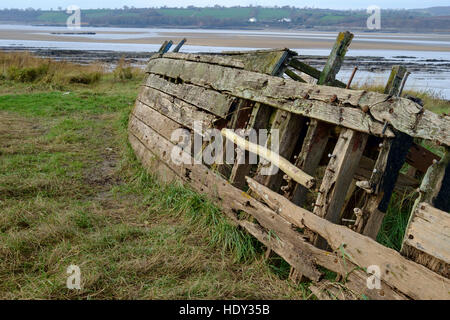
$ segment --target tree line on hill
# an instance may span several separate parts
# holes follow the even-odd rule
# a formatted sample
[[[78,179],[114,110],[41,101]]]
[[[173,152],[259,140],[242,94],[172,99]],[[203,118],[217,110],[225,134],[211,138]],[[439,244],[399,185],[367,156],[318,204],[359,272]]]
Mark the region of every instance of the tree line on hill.
[[[151,27],[155,26],[172,27],[236,28],[257,28],[268,27],[291,28],[339,28],[344,27],[352,29],[366,28],[366,22],[369,15],[365,10],[342,10],[298,8],[288,6],[268,8],[259,6],[239,7],[222,7],[218,6],[203,8],[190,6],[186,8],[135,8],[126,6],[120,9],[106,9],[82,10],[82,25],[99,26],[140,27]],[[437,31],[446,32],[450,31],[450,7],[436,7],[427,9],[401,10],[381,10],[382,28],[400,31],[432,32]],[[63,25],[69,16],[63,8],[55,10],[30,9],[8,9],[0,10],[0,23],[11,23],[53,25]]]

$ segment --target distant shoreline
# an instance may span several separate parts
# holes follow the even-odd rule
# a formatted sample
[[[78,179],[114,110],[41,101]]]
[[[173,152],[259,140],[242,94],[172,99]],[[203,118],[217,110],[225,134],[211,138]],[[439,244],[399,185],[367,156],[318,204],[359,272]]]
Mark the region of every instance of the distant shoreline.
[[[67,34],[63,35],[51,34],[62,30],[49,27],[18,26],[13,25],[9,28],[0,26],[0,40],[67,42],[80,43],[133,44],[159,45],[169,38],[175,42],[184,38],[188,39],[187,45],[211,47],[258,48],[281,48],[330,49],[334,43],[336,31],[311,31],[268,29],[260,30],[190,29],[170,29],[166,28],[156,29],[147,29],[135,28],[131,29],[119,28],[112,30],[101,28],[95,29],[95,36],[86,35]],[[356,33],[351,46],[351,50],[391,50],[445,52],[450,52],[450,35],[429,34],[385,33]],[[95,28],[80,29],[79,32],[88,32]]]

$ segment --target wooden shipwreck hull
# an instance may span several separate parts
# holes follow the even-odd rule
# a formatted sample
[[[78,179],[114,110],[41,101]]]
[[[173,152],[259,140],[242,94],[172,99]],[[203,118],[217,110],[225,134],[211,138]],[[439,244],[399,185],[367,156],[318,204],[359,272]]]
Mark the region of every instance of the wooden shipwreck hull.
[[[171,53],[160,53],[151,58],[147,68],[148,77],[141,89],[129,122],[129,140],[137,156],[146,168],[166,181],[179,180],[206,194],[221,207],[232,223],[243,228],[292,265],[291,280],[307,278],[316,283],[311,288],[319,298],[329,298],[335,286],[322,280],[320,265],[342,276],[346,291],[342,298],[399,299],[450,299],[449,264],[450,260],[449,175],[450,118],[432,113],[415,100],[398,96],[406,70],[402,67],[394,67],[384,93],[347,89],[345,84],[335,79],[353,35],[347,32],[340,35],[322,72],[302,63],[297,54],[287,49],[244,52],[228,52],[218,55]],[[196,150],[179,149],[172,133],[182,128],[192,137],[205,134],[197,128],[199,123],[203,129],[214,128],[221,130],[225,139],[247,151],[238,153],[234,164],[207,165],[195,162]],[[405,237],[401,253],[388,248],[375,241],[392,194],[395,189],[404,192],[419,192]],[[241,162],[239,157],[248,157],[248,151],[272,162],[274,154],[263,145],[257,145],[237,136],[231,129],[253,129],[278,129],[280,144],[278,152],[280,172],[274,175],[262,175],[262,168],[268,166],[267,161],[252,165]],[[420,146],[420,140],[436,141],[448,151],[442,159]],[[399,172],[406,162],[413,169],[407,174]],[[317,84],[307,83],[308,79],[317,78]],[[380,285],[367,286],[368,279]],[[372,275],[374,265],[380,271]],[[249,213],[254,219],[244,219]]]

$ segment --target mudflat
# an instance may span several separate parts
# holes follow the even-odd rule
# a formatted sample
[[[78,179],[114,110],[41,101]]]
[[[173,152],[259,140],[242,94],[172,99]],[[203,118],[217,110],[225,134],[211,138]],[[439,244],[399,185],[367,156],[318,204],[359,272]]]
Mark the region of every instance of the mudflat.
[[[86,42],[150,44],[160,44],[168,38],[178,41],[185,37],[188,38],[189,45],[202,46],[260,48],[277,48],[282,47],[312,49],[329,49],[335,41],[335,32],[298,31],[274,30],[241,31],[235,30],[229,31],[225,30],[165,29],[155,29],[155,33],[148,29],[132,29],[128,31],[124,29],[115,31],[105,30],[100,27],[95,36],[83,35],[60,35],[50,34],[55,31],[52,27],[35,29],[13,28],[4,29],[0,27],[0,40],[9,40],[50,41],[79,42]],[[401,34],[371,33],[356,33],[352,45],[352,49],[369,50],[439,51],[450,52],[450,35],[440,34]],[[87,31],[91,31],[95,28],[86,28]]]

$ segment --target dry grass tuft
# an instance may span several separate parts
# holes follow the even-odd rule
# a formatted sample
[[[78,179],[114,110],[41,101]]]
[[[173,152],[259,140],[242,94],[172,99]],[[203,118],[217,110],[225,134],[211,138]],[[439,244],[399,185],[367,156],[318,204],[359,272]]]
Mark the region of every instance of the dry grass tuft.
[[[44,59],[36,57],[27,52],[4,53],[0,52],[0,79],[20,82],[25,83],[38,83],[58,85],[77,84],[83,84],[87,85],[97,83],[105,74],[105,68],[99,64],[81,65],[63,61],[56,61],[49,59]]]

